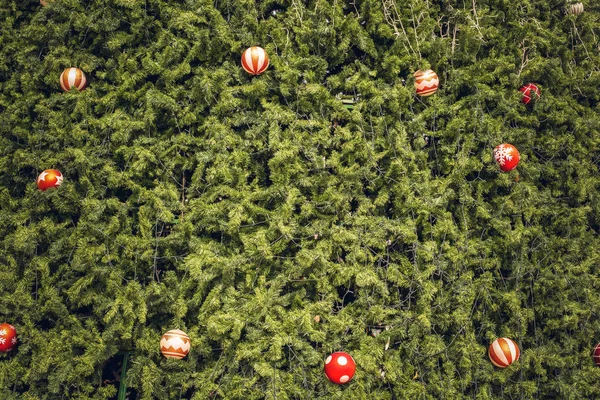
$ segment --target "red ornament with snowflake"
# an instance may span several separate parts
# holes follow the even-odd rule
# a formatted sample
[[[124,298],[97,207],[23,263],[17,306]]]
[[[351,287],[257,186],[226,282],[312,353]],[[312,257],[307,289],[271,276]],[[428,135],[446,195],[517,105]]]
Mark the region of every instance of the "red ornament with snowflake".
[[[523,94],[522,98],[522,102],[527,105],[528,104],[533,100],[533,101],[537,101],[540,97],[541,95],[540,90],[535,84],[531,83],[528,84],[523,86],[519,89]]]
[[[60,186],[63,182],[63,176],[61,172],[55,169],[44,170],[37,178],[37,183],[38,189],[44,191],[50,188],[54,188]]]
[[[12,350],[15,346],[17,342],[17,336],[15,328],[11,325],[7,323],[2,323],[0,326],[0,352],[7,352]]]
[[[514,145],[505,143],[498,146],[494,149],[494,158],[496,162],[500,168],[503,172],[508,172],[516,168],[520,160],[520,156],[518,151]]]
[[[351,356],[344,352],[336,352],[328,356],[326,360],[325,359],[324,371],[328,379],[332,382],[338,384],[344,384],[351,380],[355,372],[356,368],[355,362]]]

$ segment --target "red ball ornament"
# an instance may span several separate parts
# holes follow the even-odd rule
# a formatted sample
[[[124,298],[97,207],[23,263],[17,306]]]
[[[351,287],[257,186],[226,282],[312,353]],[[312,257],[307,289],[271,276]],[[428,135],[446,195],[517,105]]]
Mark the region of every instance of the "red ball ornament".
[[[81,70],[77,68],[66,68],[62,73],[60,77],[60,82],[61,88],[65,91],[70,91],[71,87],[75,87],[79,91],[83,90],[87,82],[85,74]]]
[[[254,46],[249,48],[242,54],[241,61],[243,69],[250,74],[254,75],[258,75],[263,73],[267,69],[269,65],[269,58],[266,52],[262,47]]]
[[[594,363],[598,366],[600,366],[600,343],[596,345],[593,351],[593,357]]]
[[[496,146],[494,150],[494,158],[496,162],[499,166],[503,172],[508,172],[516,168],[520,160],[520,155],[516,147],[511,144],[505,144],[507,143]]]
[[[328,356],[326,360],[325,359],[324,371],[328,379],[332,382],[338,384],[344,384],[351,380],[354,375],[356,368],[355,362],[351,356],[344,352],[336,352]]]
[[[40,174],[37,179],[37,183],[38,189],[44,191],[50,188],[54,188],[60,186],[63,182],[63,176],[61,172],[55,169],[47,169]]]
[[[535,101],[539,99],[541,95],[540,93],[540,89],[534,84],[533,83],[529,83],[529,84],[523,86],[519,89],[523,94],[522,98],[522,102],[527,105],[528,104],[533,100]]]
[[[161,352],[165,357],[170,358],[182,359],[189,353],[191,346],[191,342],[189,336],[184,332],[180,330],[176,329],[166,332],[162,337],[160,343]]]
[[[429,69],[425,71],[419,70],[414,74],[415,80],[415,84],[416,93],[421,96],[429,96],[433,94],[437,91],[439,85],[439,81],[438,76],[433,70]]]
[[[513,340],[506,338],[499,338],[492,343],[489,348],[488,354],[491,361],[494,365],[500,368],[506,368],[518,359],[520,355],[520,351],[518,346]]]
[[[16,329],[11,325],[7,323],[2,323],[0,326],[0,352],[7,352],[12,350],[15,346],[17,342],[17,338]]]

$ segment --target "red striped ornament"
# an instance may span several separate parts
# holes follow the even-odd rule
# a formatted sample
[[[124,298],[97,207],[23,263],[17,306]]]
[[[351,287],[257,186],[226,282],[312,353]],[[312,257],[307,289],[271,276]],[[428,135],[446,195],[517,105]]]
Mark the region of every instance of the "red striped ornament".
[[[160,343],[161,352],[165,357],[170,358],[182,359],[189,353],[191,346],[191,342],[189,336],[184,332],[180,330],[176,329],[166,332],[162,337]]]
[[[520,351],[518,346],[513,340],[506,338],[499,338],[492,343],[489,348],[488,354],[491,361],[494,365],[500,368],[506,368],[518,359],[520,355]]]
[[[75,87],[76,89],[80,91],[84,89],[87,82],[85,74],[81,70],[77,68],[66,68],[62,73],[60,77],[60,82],[61,88],[65,91],[69,91],[71,87]]]
[[[600,343],[596,345],[593,352],[593,357],[594,363],[598,366],[600,366]]]
[[[267,69],[269,65],[269,58],[266,52],[263,48],[257,46],[253,46],[245,50],[241,58],[241,63],[244,70],[250,74],[254,75],[258,75],[263,73]]]
[[[535,101],[539,99],[541,95],[540,89],[534,84],[533,83],[529,83],[529,84],[523,86],[518,90],[523,93],[522,102],[527,105],[528,104],[533,100]]]
[[[415,81],[414,86],[415,84],[416,93],[421,96],[429,96],[433,94],[437,91],[439,84],[439,79],[437,74],[433,70],[429,69],[424,71],[420,70],[414,73]]]

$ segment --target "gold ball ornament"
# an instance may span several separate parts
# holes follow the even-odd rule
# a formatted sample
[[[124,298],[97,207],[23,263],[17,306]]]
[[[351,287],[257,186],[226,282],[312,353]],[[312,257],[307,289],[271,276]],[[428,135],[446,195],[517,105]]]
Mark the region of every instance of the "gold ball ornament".
[[[415,84],[416,93],[420,96],[429,96],[435,93],[439,86],[439,79],[437,74],[433,70],[429,69],[424,71],[420,70],[414,73],[415,81],[414,86]]]
[[[160,343],[161,352],[165,357],[170,358],[182,359],[189,353],[191,346],[191,342],[189,336],[184,332],[178,329],[167,331],[162,337]]]
[[[584,6],[583,3],[579,2],[577,3],[572,3],[568,5],[567,9],[567,13],[576,16],[582,14],[584,10]]]

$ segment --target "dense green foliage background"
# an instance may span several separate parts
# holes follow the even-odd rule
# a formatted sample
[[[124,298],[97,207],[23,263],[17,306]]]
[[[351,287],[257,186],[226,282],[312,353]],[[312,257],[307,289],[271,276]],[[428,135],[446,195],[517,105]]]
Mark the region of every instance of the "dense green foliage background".
[[[4,399],[96,399],[116,397],[115,386],[102,385],[102,370],[120,350],[133,351],[127,382],[144,399],[500,399],[600,398],[600,372],[589,355],[600,338],[600,178],[600,7],[590,0],[581,16],[565,15],[565,0],[382,1],[378,0],[145,0],[58,0],[43,8],[34,0],[3,0],[0,9],[0,320],[15,324],[21,341],[15,352],[0,355],[0,396]],[[322,371],[324,357],[337,349],[349,352],[359,365],[354,379],[344,387],[329,383]],[[161,334],[178,327],[192,337],[192,352],[182,361],[164,359],[158,349]],[[522,350],[521,360],[503,371],[487,359],[487,345],[502,336],[513,338]],[[240,66],[240,53],[250,45],[264,46],[271,58],[271,67],[260,77],[250,77]],[[492,148],[503,142],[515,144],[522,154],[518,170],[501,174],[492,158]],[[415,97],[412,73],[430,66],[440,75],[440,90],[430,98]],[[66,67],[81,67],[90,83],[85,91],[61,92],[58,77]],[[58,190],[37,191],[35,177],[46,168],[58,168],[66,181]],[[535,81],[543,96],[532,108],[520,103],[519,86]],[[335,97],[340,93],[360,99],[350,111]],[[386,326],[390,328],[373,338],[367,330]]]

